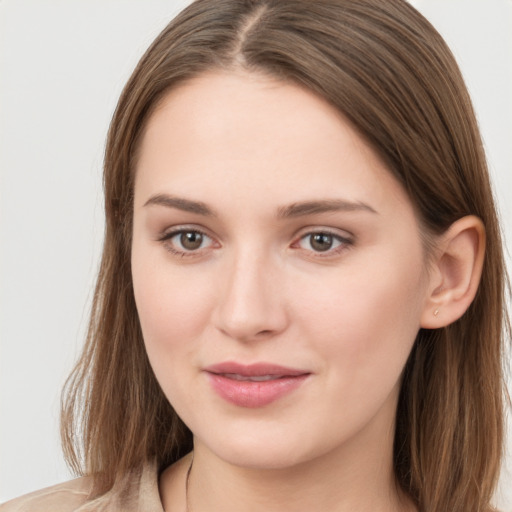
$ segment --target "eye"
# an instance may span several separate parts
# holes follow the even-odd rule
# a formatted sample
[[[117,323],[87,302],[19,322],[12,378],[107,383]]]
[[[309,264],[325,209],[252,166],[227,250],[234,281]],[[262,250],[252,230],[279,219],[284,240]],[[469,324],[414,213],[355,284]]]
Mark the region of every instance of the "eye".
[[[318,253],[322,253],[335,254],[352,244],[351,240],[327,231],[318,231],[316,232],[308,233],[300,238],[296,244],[299,248]]]
[[[193,229],[180,228],[166,233],[160,240],[170,252],[183,256],[187,256],[204,249],[211,247],[214,244],[212,238],[199,230]]]

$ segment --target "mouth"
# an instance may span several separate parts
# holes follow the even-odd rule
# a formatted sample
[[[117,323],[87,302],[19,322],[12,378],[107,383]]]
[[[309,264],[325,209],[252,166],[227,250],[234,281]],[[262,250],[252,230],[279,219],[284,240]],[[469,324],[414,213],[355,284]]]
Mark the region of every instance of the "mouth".
[[[226,362],[210,366],[204,369],[209,378],[210,383],[214,391],[222,398],[228,402],[240,407],[253,408],[263,407],[291,393],[302,385],[312,373],[301,369],[289,368],[277,365],[265,363],[258,363],[250,365],[244,365],[232,362]]]
[[[218,374],[226,378],[240,381],[259,382],[263,382],[282,378],[286,378],[286,375],[271,375],[249,376],[232,373],[222,373]]]

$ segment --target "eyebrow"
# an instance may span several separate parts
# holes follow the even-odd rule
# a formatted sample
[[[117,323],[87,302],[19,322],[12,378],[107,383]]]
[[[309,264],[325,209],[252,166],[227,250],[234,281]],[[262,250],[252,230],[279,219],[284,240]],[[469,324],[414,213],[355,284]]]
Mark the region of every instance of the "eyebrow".
[[[359,211],[377,214],[377,211],[370,206],[362,202],[355,202],[338,199],[331,199],[327,200],[318,200],[299,202],[293,203],[287,206],[278,208],[277,217],[282,219],[289,218],[293,218],[310,215],[333,212],[357,212]],[[178,209],[187,212],[210,217],[218,217],[217,213],[209,207],[206,203],[173,196],[165,194],[158,194],[147,200],[144,206],[155,205]]]
[[[300,202],[294,203],[289,206],[278,208],[278,218],[291,218],[309,215],[332,212],[353,212],[362,211],[377,214],[377,211],[370,206],[362,202],[353,202],[345,200],[334,199],[332,200],[321,200]]]
[[[159,195],[152,196],[143,206],[156,205],[178,209],[187,212],[205,216],[216,217],[217,215],[214,211],[203,202],[190,200],[164,194],[157,194]]]

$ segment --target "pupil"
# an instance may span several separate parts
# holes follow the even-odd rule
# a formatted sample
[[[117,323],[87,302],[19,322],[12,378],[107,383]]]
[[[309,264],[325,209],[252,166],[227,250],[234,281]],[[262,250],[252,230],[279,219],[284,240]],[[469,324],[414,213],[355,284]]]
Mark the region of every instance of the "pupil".
[[[315,250],[320,251],[327,251],[332,247],[333,239],[332,235],[327,234],[323,234],[319,233],[321,234],[316,234],[312,235],[311,245]]]
[[[181,244],[185,249],[189,250],[193,250],[197,249],[201,246],[203,239],[203,234],[196,232],[186,232],[181,234],[180,239]]]

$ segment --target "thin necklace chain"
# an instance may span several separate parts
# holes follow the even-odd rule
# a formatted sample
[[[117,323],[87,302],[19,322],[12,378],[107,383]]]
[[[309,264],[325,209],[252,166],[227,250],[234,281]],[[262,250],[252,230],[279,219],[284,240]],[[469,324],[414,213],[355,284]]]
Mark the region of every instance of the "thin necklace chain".
[[[186,511],[187,512],[191,512],[189,506],[189,485],[190,475],[193,463],[194,457],[192,452],[192,457],[186,476],[185,491]]]

